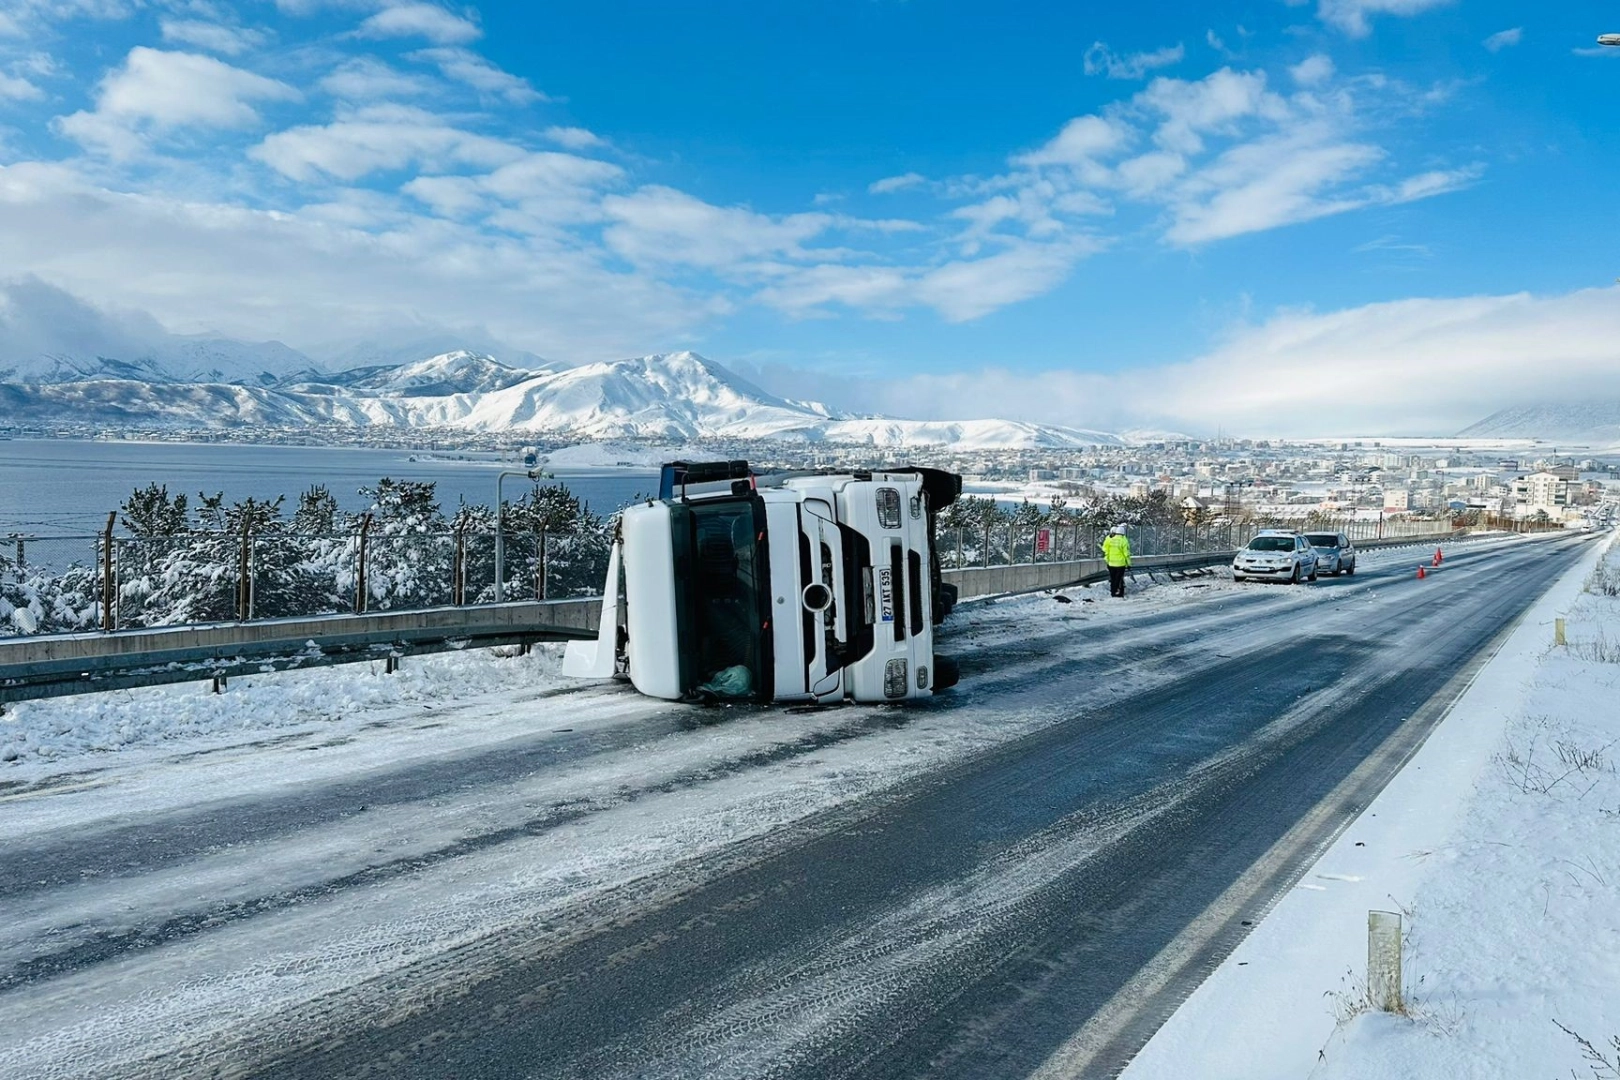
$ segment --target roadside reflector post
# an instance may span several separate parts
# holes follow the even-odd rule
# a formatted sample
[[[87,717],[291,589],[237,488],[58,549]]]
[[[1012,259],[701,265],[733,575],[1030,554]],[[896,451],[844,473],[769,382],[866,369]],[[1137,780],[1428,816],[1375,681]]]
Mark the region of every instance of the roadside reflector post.
[[[1567,646],[1566,633],[1566,623],[1563,617],[1555,617],[1554,634],[1554,642],[1555,646]]]
[[[1368,1000],[1371,1007],[1380,1011],[1396,1013],[1403,1012],[1401,959],[1402,947],[1402,929],[1401,916],[1396,913],[1373,910],[1368,912],[1368,950],[1367,973]]]

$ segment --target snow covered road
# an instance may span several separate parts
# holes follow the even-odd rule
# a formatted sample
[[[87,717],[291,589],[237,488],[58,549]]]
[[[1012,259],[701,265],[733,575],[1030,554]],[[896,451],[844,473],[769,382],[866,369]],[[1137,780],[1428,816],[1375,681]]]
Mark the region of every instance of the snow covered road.
[[[1367,553],[1360,575],[1294,588],[1207,582],[1155,586],[1120,604],[1092,589],[963,607],[947,641],[963,662],[963,686],[922,709],[848,708],[815,712],[671,708],[610,687],[566,688],[555,677],[555,655],[425,661],[384,692],[360,684],[367,674],[316,672],[268,677],[205,705],[230,719],[174,743],[161,739],[164,709],[197,719],[194,687],[37,704],[10,717],[13,744],[37,749],[1,768],[0,1074],[17,1077],[246,1075],[561,1076],[1105,1075],[1117,1069],[1419,742],[1471,661],[1583,550],[1579,538],[1458,545],[1428,581],[1414,581],[1415,551]],[[84,753],[127,729],[119,754]]]

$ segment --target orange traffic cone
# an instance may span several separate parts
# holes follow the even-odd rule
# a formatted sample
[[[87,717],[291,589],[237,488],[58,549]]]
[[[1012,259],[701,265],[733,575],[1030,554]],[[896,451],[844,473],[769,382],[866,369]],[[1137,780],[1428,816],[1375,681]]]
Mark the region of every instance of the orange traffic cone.
[[[1417,578],[1421,580],[1426,577],[1426,569],[1420,564],[1417,569]]]
[[[1433,565],[1436,567],[1440,566],[1443,560],[1443,554],[1441,549],[1437,547],[1433,560]]]

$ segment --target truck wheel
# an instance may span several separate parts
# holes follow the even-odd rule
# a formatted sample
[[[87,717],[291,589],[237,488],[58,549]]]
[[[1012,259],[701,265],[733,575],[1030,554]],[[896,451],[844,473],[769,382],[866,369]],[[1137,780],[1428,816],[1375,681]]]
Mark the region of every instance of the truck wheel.
[[[933,607],[933,624],[937,626],[941,624],[950,616],[958,599],[959,591],[956,585],[948,583],[940,583],[935,593]]]
[[[957,684],[960,677],[959,665],[952,658],[935,654],[933,658],[933,676],[932,689],[937,691],[949,688]]]

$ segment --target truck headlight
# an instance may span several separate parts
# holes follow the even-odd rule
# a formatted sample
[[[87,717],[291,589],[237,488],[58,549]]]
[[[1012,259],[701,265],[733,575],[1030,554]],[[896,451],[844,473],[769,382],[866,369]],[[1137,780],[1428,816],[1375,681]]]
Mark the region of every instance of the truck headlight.
[[[885,668],[884,683],[884,693],[887,698],[901,698],[906,696],[908,688],[908,670],[907,661],[902,658],[895,658],[887,661]]]

